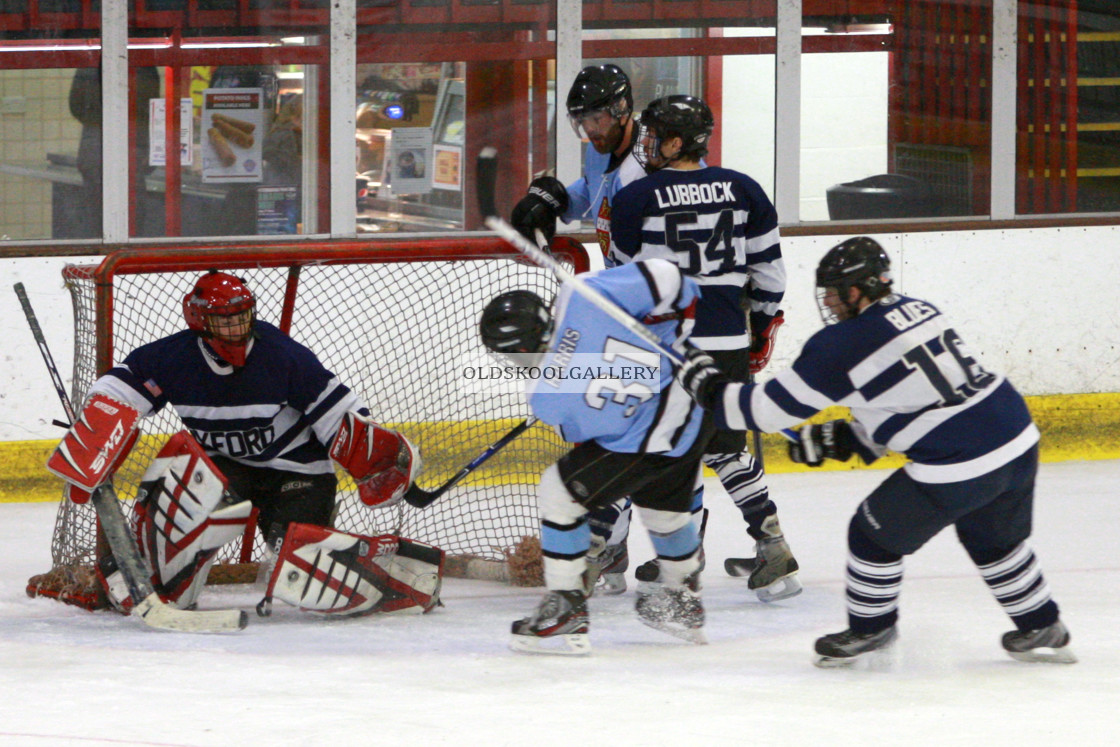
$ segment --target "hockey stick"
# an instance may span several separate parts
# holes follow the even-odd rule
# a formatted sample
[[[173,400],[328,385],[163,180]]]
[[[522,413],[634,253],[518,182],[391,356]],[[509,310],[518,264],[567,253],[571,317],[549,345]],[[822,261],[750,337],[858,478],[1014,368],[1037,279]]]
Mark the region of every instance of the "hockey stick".
[[[759,465],[760,469],[765,470],[763,452],[762,433],[757,430],[752,430],[752,443],[754,451],[754,456]],[[751,384],[755,383],[754,373],[749,373],[747,381]]]
[[[636,335],[679,366],[685,360],[682,354],[665,345],[656,334],[617,305],[591,287],[580,277],[570,272],[559,262],[549,254],[526,239],[508,223],[495,216],[491,216],[484,221],[488,227],[540,266],[551,270],[562,282],[571,284],[574,290],[629,331]],[[797,433],[788,429],[782,429],[781,434],[791,440],[797,440]]]
[[[425,491],[413,483],[405,494],[404,501],[417,508],[424,508],[430,505],[459,482],[537,422],[537,417],[529,417],[521,422],[500,439],[492,444],[451,478],[433,491]]]
[[[46,364],[53,384],[62,403],[68,422],[53,420],[52,424],[68,429],[76,420],[76,415],[49,350],[46,344],[45,337],[30,302],[25,289],[22,283],[16,283],[13,287],[21,305],[37,345]]]
[[[486,146],[480,151],[476,161],[476,195],[480,212],[483,219],[496,214],[497,150],[491,146]]]
[[[111,483],[107,482],[94,490],[90,497],[113,556],[132,597],[136,602],[131,612],[151,628],[189,632],[224,632],[242,629],[247,625],[248,617],[246,611],[236,610],[194,611],[180,610],[165,603],[154,590],[135,541],[132,536]],[[71,423],[75,422],[77,416],[46,343],[45,338],[22,284],[18,282],[14,287],[36,342],[40,350],[64,409]]]

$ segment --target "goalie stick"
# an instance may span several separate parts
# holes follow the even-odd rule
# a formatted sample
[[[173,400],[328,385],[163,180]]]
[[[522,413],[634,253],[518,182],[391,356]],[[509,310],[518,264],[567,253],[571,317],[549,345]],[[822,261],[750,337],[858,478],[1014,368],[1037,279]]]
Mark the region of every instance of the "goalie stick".
[[[45,338],[24,287],[22,283],[16,283],[13,287],[23,310],[34,338],[48,369],[53,384],[62,403],[68,422],[53,420],[51,424],[68,429],[76,420],[77,416],[73,409],[58,371],[46,343]]]
[[[136,602],[130,614],[137,616],[147,625],[155,629],[202,633],[209,632],[225,632],[242,629],[247,626],[248,618],[246,611],[235,610],[191,611],[174,608],[162,601],[154,589],[111,483],[105,483],[94,490],[90,498],[113,556],[132,597]],[[22,283],[16,283],[14,288],[70,423],[75,422],[77,416],[46,343],[45,338]]]
[[[525,238],[507,222],[495,216],[489,216],[485,222],[488,227],[540,266],[551,270],[563,283],[570,283],[575,291],[628,330],[642,339],[678,365],[684,362],[684,355],[663,344],[659,337],[639,321],[631,316],[620,307],[588,285],[582,278],[570,272],[559,262],[548,253]],[[781,434],[791,441],[797,441],[797,433],[789,429],[782,429]]]
[[[488,447],[450,479],[433,491],[425,491],[413,483],[403,497],[405,501],[416,508],[424,508],[430,505],[446,492],[528,429],[537,421],[537,417],[530,417],[521,422],[500,439]]]

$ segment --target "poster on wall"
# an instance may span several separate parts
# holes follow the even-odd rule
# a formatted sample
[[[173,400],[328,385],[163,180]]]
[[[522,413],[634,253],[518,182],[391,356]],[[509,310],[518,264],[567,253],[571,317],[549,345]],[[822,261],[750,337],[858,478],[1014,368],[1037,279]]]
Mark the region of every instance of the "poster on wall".
[[[433,187],[439,189],[461,191],[461,176],[462,148],[455,146],[440,145],[436,143],[433,147],[433,159],[434,163],[433,178]]]
[[[161,98],[150,99],[149,126],[149,166],[167,166],[166,142],[166,100]],[[193,103],[190,97],[180,99],[180,165],[189,166],[193,164]]]
[[[299,232],[300,220],[300,201],[299,188],[295,186],[285,186],[265,187],[257,187],[257,225],[256,234],[261,235],[274,235],[295,234]]]
[[[432,133],[430,128],[394,128],[391,143],[391,184],[393,194],[429,194],[432,189],[432,164],[433,158]]]
[[[208,183],[252,183],[262,181],[262,141],[264,121],[262,89],[257,88],[225,89],[206,89],[203,93],[203,103],[201,121],[202,181]]]

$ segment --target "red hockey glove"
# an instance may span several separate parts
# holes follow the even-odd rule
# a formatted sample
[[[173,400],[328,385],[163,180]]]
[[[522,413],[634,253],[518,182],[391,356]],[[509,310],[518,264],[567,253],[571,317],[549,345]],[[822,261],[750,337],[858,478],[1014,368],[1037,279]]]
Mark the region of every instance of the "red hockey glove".
[[[752,338],[749,354],[749,370],[752,375],[760,373],[768,364],[773,353],[776,340],[776,335],[779,329],[784,322],[784,312],[779,310],[762,332]]]
[[[354,412],[347,412],[330,449],[330,456],[354,478],[362,501],[371,506],[392,505],[400,500],[411,483],[413,475],[421,470],[420,454],[403,435],[380,426],[371,419]]]
[[[115,471],[128,455],[138,435],[139,412],[131,407],[100,394],[95,394],[87,403],[77,419],[48,460],[47,469],[70,483],[67,493],[70,500],[76,503],[85,503],[94,489],[110,480]]]

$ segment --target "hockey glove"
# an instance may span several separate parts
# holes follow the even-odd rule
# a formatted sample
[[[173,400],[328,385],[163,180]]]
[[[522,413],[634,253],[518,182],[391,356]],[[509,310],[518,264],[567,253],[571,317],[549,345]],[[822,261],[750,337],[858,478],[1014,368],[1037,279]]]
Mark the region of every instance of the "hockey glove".
[[[858,441],[849,422],[844,420],[835,420],[824,423],[805,426],[798,431],[799,440],[789,443],[789,456],[791,461],[817,468],[823,464],[824,459],[832,459],[843,462],[849,460],[856,449]]]
[[[784,321],[784,312],[779,310],[760,334],[753,335],[749,352],[749,370],[752,375],[758,375],[769,363],[775,347],[777,333]]]
[[[84,503],[88,501],[93,490],[112,479],[113,474],[130,452],[138,436],[138,426],[141,416],[137,409],[101,394],[93,394],[76,420],[48,460],[47,469],[68,482],[66,496],[75,503]]]
[[[566,211],[569,205],[569,198],[565,187],[559,180],[549,176],[535,178],[531,183],[527,195],[521,199],[513,209],[510,221],[511,225],[532,242],[536,243],[536,231],[540,230],[549,243],[556,234],[556,218]]]
[[[698,348],[688,345],[685,350],[685,360],[679,366],[676,373],[676,379],[700,406],[707,410],[713,409],[729,381],[728,377],[717,367],[715,361],[709,354]]]

